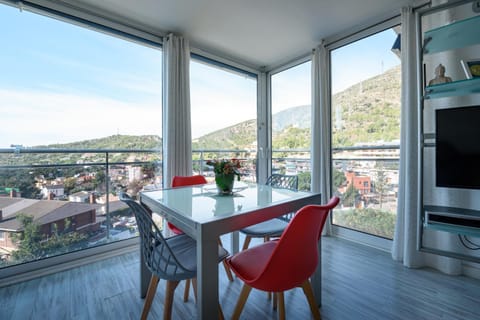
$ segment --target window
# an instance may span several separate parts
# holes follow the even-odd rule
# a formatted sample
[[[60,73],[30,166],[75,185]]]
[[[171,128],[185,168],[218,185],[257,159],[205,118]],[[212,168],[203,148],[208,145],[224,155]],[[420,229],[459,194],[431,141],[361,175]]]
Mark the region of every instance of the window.
[[[206,160],[217,158],[237,158],[242,160],[243,180],[256,181],[256,168],[255,163],[257,147],[257,83],[256,78],[249,74],[220,67],[214,64],[214,60],[210,63],[191,59],[190,71],[192,137],[193,165],[194,173],[206,175],[207,180],[213,181],[213,173],[210,167],[205,165]]]
[[[36,14],[0,5],[0,35],[3,44],[0,54],[0,98],[2,102],[2,115],[0,119],[0,148],[8,148],[0,153],[0,187],[16,191],[9,194],[12,203],[26,199],[30,205],[3,214],[4,221],[0,221],[0,230],[8,228],[5,221],[6,216],[17,219],[19,226],[37,225],[37,228],[19,228],[23,233],[23,239],[43,239],[30,244],[18,236],[13,239],[13,252],[6,265],[12,265],[64,253],[135,237],[136,223],[130,219],[129,212],[115,196],[118,187],[134,194],[146,184],[155,183],[162,176],[156,160],[161,160],[161,153],[150,151],[161,147],[162,118],[161,95],[162,60],[161,51],[150,42],[148,46],[121,39]],[[53,224],[43,224],[39,221],[51,221],[52,217],[39,219],[54,213],[62,218]]]
[[[272,113],[271,124],[272,122],[272,173],[278,173],[299,176],[299,190],[310,190],[311,173],[310,164],[311,122],[311,62],[309,61],[280,72],[273,74],[271,79]]]
[[[331,74],[332,82],[331,103],[332,113],[332,156],[333,192],[341,196],[342,206],[333,211],[333,224],[390,239],[393,235],[396,217],[398,180],[400,125],[400,92],[401,87],[400,60],[399,55],[391,48],[397,38],[398,26],[372,35],[338,48],[331,51]]]

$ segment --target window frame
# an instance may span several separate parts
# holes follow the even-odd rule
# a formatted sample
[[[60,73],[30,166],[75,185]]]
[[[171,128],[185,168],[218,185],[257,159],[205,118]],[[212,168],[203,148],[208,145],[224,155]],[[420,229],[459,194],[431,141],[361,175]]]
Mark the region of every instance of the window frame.
[[[329,106],[331,112],[332,110],[332,96],[331,86],[332,80],[331,55],[332,51],[352,43],[366,38],[389,29],[399,26],[401,26],[401,19],[400,15],[384,20],[372,25],[362,28],[357,32],[342,34],[325,40],[328,53],[329,65],[329,81],[330,85],[329,98]],[[333,215],[330,215],[331,234],[340,237],[375,247],[385,251],[390,252],[392,247],[393,239],[388,239],[361,231],[333,224]],[[330,163],[332,175],[333,173],[333,156]],[[333,182],[330,186],[332,195],[333,193]],[[333,155],[333,148],[331,148],[331,155]],[[331,130],[330,135],[334,134]]]

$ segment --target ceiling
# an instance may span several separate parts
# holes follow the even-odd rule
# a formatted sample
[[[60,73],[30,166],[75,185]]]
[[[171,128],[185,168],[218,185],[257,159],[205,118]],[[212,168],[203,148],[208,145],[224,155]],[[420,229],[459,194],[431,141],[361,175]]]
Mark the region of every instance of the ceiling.
[[[174,32],[182,35],[189,39],[192,46],[214,54],[229,58],[257,69],[261,67],[271,68],[305,55],[325,38],[388,18],[400,13],[400,7],[416,2],[412,0],[134,0],[78,0],[74,3],[90,10],[154,32],[163,35],[169,32]]]

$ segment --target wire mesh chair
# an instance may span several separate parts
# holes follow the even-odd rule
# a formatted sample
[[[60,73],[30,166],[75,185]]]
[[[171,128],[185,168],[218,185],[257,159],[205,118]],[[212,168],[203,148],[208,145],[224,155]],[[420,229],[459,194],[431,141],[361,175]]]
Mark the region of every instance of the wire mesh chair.
[[[242,250],[247,249],[252,238],[262,238],[266,241],[268,241],[273,237],[280,237],[286,227],[295,213],[289,213],[280,217],[259,223],[240,230],[245,236],[245,238]],[[273,174],[268,177],[266,184],[267,185],[277,188],[287,189],[297,191],[298,189],[298,176],[292,175]]]
[[[196,279],[197,268],[196,263],[196,241],[185,234],[178,235],[168,238],[164,238],[148,211],[141,205],[124,192],[119,194],[120,200],[127,204],[134,213],[139,231],[141,242],[141,250],[146,265],[152,274],[144,304],[141,319],[146,319],[148,315],[153,299],[155,295],[159,280],[163,279],[167,281],[164,308],[164,319],[171,319],[174,292],[180,280]],[[229,255],[226,250],[219,246],[218,260],[222,261]],[[220,319],[224,317],[219,306]],[[192,281],[195,287],[196,280]]]

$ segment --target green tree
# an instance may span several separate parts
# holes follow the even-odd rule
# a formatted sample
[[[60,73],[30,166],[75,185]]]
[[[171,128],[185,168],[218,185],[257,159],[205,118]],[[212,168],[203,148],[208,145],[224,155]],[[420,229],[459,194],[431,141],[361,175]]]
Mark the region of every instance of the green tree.
[[[299,174],[298,175],[298,190],[306,191],[310,191],[311,189],[311,172],[303,172]]]
[[[13,259],[18,262],[23,262],[35,260],[43,258],[53,254],[57,254],[71,251],[78,247],[84,247],[87,236],[76,232],[69,232],[71,225],[71,221],[68,217],[64,222],[65,228],[61,231],[60,231],[57,224],[53,224],[53,232],[48,238],[40,232],[40,225],[33,220],[33,217],[23,214],[19,214],[16,218],[20,223],[22,227],[22,231],[13,235],[12,239],[17,245],[17,250],[13,251],[12,254]]]
[[[42,255],[42,250],[41,241],[42,237],[39,231],[40,227],[38,224],[33,221],[33,217],[23,214],[19,214],[16,218],[22,226],[24,232],[17,233],[12,235],[12,240],[17,243],[18,249],[12,252],[12,257],[16,260],[21,262],[26,261],[34,260]]]
[[[341,171],[334,168],[332,173],[333,177],[333,186],[334,190],[336,190],[346,182],[346,178],[344,173]]]
[[[97,190],[98,190],[99,187],[101,187],[105,186],[106,178],[105,171],[103,170],[99,170],[97,171],[96,171],[94,180],[93,181],[94,189]],[[103,189],[105,189],[104,187]]]
[[[386,193],[388,185],[385,171],[383,162],[377,162],[375,168],[376,166],[375,192],[379,195],[379,199],[380,209],[382,209],[383,199],[383,198]]]
[[[66,194],[71,194],[73,189],[76,187],[76,178],[71,177],[64,179],[64,189]]]
[[[359,195],[358,190],[355,189],[352,183],[350,185],[345,192],[345,193],[343,196],[343,200],[342,202],[344,206],[349,207],[353,207],[357,198]]]

